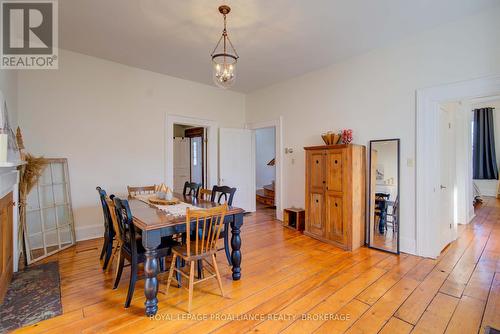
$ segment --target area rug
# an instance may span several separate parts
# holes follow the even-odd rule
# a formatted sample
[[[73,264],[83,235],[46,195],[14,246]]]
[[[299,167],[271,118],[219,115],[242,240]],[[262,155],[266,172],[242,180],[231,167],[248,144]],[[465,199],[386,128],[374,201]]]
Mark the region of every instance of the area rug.
[[[0,333],[6,333],[17,328],[33,324],[53,317],[62,314],[59,267],[58,262],[50,262],[45,264],[29,267],[22,271],[14,274],[5,297],[3,303],[0,307]]]

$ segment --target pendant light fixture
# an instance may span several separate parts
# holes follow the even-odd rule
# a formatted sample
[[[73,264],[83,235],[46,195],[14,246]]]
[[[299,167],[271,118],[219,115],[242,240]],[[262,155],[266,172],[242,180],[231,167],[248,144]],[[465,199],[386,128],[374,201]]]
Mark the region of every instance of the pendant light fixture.
[[[221,5],[218,9],[223,16],[224,22],[224,28],[221,36],[211,55],[213,66],[213,79],[216,85],[225,89],[230,87],[234,84],[236,76],[236,64],[239,57],[229,38],[226,27],[226,17],[232,8],[226,5]]]

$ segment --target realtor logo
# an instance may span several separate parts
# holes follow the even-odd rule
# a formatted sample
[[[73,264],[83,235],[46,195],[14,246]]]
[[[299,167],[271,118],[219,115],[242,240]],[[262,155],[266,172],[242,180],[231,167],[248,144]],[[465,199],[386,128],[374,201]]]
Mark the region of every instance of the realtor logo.
[[[58,69],[58,31],[57,0],[25,1],[14,1],[2,0],[1,5],[1,57],[0,68],[5,69]]]

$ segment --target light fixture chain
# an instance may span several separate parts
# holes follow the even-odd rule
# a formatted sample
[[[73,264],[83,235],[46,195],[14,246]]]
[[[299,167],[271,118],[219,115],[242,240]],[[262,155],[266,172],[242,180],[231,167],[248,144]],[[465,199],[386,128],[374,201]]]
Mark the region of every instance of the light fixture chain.
[[[229,36],[227,36],[227,40],[229,43],[232,49],[236,56],[236,58],[239,58],[239,56],[230,39]]]
[[[222,34],[216,45],[211,54],[213,56],[215,53],[220,44],[222,39],[223,39],[224,36]]]

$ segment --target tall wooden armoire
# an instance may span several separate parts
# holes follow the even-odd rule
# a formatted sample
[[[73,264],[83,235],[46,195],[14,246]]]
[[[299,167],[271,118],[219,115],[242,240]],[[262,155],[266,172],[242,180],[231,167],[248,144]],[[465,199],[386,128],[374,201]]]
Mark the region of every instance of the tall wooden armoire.
[[[355,250],[364,244],[365,240],[366,177],[366,151],[365,146],[349,144],[305,147],[306,155],[306,178],[305,201],[306,211],[305,234],[347,250]]]

